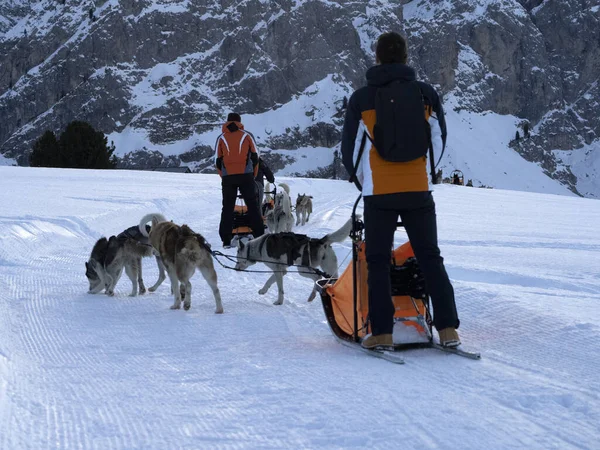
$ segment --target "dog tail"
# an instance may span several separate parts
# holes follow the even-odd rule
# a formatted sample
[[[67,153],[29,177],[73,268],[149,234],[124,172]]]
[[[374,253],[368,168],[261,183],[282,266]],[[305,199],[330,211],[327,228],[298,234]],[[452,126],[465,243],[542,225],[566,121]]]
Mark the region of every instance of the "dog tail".
[[[279,186],[283,188],[286,192],[288,195],[289,197],[290,193],[290,187],[285,183],[280,183]]]
[[[330,244],[336,242],[341,242],[348,238],[352,229],[352,219],[349,219],[340,229],[330,234],[326,235],[323,239],[326,244]]]
[[[146,228],[146,224],[151,221],[162,222],[168,221],[167,220],[162,214],[158,213],[152,213],[145,215],[140,221],[139,226],[139,230],[142,235],[148,238],[149,234]]]

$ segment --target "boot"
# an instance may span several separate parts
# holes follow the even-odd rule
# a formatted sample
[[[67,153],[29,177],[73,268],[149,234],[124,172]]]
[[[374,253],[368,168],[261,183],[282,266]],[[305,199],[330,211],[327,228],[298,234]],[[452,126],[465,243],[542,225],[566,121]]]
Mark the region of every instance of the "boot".
[[[445,347],[452,348],[459,346],[461,343],[457,332],[455,328],[449,327],[438,331],[440,340],[440,344]]]
[[[378,335],[374,336],[368,333],[361,342],[361,347],[368,349],[382,348],[386,348],[393,349],[393,343],[392,334],[386,334]]]

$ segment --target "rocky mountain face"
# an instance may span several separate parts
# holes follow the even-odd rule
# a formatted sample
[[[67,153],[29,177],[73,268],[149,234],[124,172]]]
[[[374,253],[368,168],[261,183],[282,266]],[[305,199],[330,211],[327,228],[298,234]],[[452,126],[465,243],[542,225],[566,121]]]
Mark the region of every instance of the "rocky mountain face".
[[[72,120],[86,120],[114,140],[123,167],[187,164],[199,171],[211,171],[212,146],[227,112],[237,110],[276,169],[295,163],[298,149],[321,148],[332,156],[303,169],[304,174],[326,176],[335,166],[333,151],[338,147],[343,116],[343,98],[364,83],[364,72],[373,62],[372,44],[380,33],[394,29],[408,35],[410,63],[444,95],[446,108],[476,114],[495,113],[517,117],[522,137],[527,126],[529,136],[509,144],[527,160],[538,162],[546,173],[583,195],[600,196],[600,187],[588,182],[582,191],[581,180],[600,168],[600,132],[598,75],[600,71],[600,0],[451,0],[375,1],[295,0],[4,0],[0,6],[0,154],[25,166],[32,143],[46,128],[59,132]]]
[[[450,95],[452,106],[475,112],[492,111],[521,118],[520,137],[526,137],[525,128],[531,130],[527,139],[514,140],[510,145],[528,160],[539,162],[547,174],[560,180],[577,192],[577,177],[562,160],[562,152],[597,145],[600,137],[600,87],[598,81],[600,70],[600,1],[509,0],[489,1],[459,1],[412,1],[405,8],[405,26],[413,44],[413,60],[430,81],[439,85]],[[598,196],[600,192],[583,192]],[[444,36],[441,43],[435,36]]]

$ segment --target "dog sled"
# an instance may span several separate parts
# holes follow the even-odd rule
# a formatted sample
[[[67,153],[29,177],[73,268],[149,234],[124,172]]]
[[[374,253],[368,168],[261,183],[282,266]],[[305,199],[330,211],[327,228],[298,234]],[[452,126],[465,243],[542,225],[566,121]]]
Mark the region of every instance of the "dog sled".
[[[241,194],[238,194],[234,210],[232,233],[232,242],[237,241],[252,234],[252,229],[250,225],[250,220],[247,207]],[[274,208],[274,202],[273,198],[276,193],[276,186],[273,184],[273,190],[264,192],[265,196],[265,200],[260,207],[264,225],[266,229],[266,215],[268,211]]]
[[[410,242],[403,243],[392,252],[392,262],[390,274],[394,307],[393,350],[368,350],[361,347],[360,342],[370,332],[367,278],[366,245],[368,245],[363,236],[363,223],[356,215],[356,209],[362,196],[359,196],[354,206],[352,217],[352,262],[338,278],[323,278],[315,283],[321,298],[327,322],[332,332],[339,342],[343,344],[401,365],[404,361],[399,352],[410,348],[429,347],[474,359],[480,359],[480,354],[467,352],[457,348],[445,348],[434,341],[430,298],[427,292],[424,278],[420,270]],[[398,222],[398,227],[402,227],[402,223]]]
[[[451,173],[451,183],[455,185],[459,185],[464,186],[464,176],[462,171],[457,169]]]

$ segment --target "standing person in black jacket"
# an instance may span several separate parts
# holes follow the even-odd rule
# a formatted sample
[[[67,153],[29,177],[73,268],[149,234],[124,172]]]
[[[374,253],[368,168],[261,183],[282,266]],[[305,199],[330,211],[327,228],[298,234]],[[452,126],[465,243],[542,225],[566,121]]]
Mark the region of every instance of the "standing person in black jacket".
[[[258,164],[258,171],[255,180],[257,188],[257,196],[259,208],[261,208],[264,200],[264,178],[266,178],[268,182],[272,183],[276,182],[272,171],[261,157],[259,157]]]
[[[360,182],[364,203],[364,219],[368,273],[369,314],[372,333],[366,336],[362,343],[365,348],[387,347],[393,345],[394,306],[392,302],[390,276],[391,250],[399,215],[403,223],[418,262],[424,276],[433,306],[434,314],[433,320],[443,346],[456,348],[460,343],[457,331],[459,323],[453,288],[445,268],[438,244],[437,226],[434,200],[429,188],[426,155],[404,162],[392,162],[381,157],[379,149],[369,144],[375,135],[376,124],[388,124],[390,117],[376,117],[376,101],[379,90],[396,83],[419,88],[424,111],[414,111],[429,123],[432,145],[441,150],[446,139],[446,127],[442,104],[436,91],[431,85],[416,80],[415,70],[407,65],[407,47],[404,38],[397,33],[391,32],[379,36],[376,49],[377,64],[366,72],[367,85],[355,91],[348,102],[343,133],[341,150],[344,164],[349,174],[357,173],[355,179]],[[360,161],[356,161],[354,152],[356,141],[360,141],[364,133],[368,133],[370,140],[362,139],[365,145]],[[409,135],[414,130],[406,129],[406,123],[396,122],[391,125]]]

